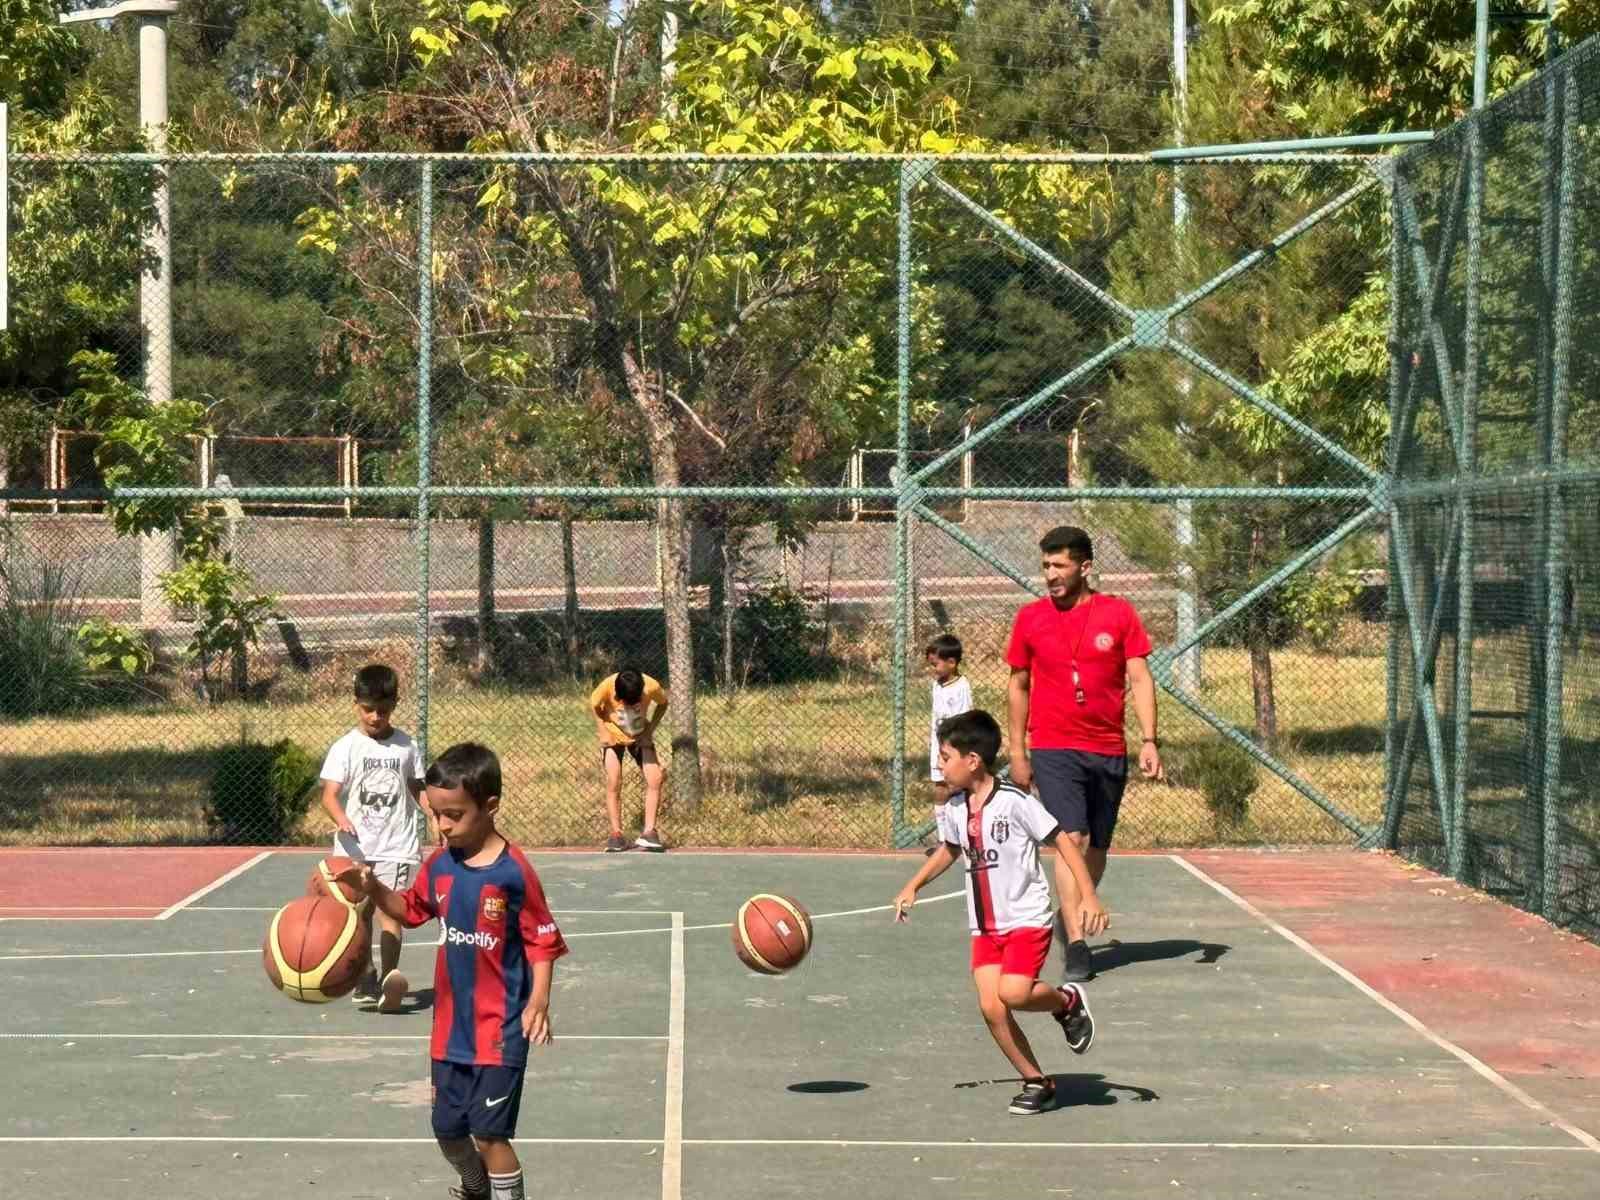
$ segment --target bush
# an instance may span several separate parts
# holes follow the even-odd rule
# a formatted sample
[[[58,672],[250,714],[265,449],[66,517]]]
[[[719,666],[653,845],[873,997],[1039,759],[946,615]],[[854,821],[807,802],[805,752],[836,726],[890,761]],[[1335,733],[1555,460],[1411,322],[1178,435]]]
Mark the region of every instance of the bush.
[[[86,706],[91,693],[90,669],[74,633],[79,617],[79,579],[73,567],[32,554],[4,527],[0,525],[0,713],[15,718],[61,713]]]
[[[820,659],[821,624],[800,592],[780,583],[747,597],[738,609],[735,619],[735,644],[742,661],[735,664],[743,683],[787,683],[825,675],[825,664]]]
[[[154,657],[147,639],[141,631],[96,617],[84,622],[77,628],[75,636],[89,669],[96,672],[118,674],[131,680],[147,674],[153,666]]]
[[[1239,745],[1220,737],[1208,739],[1185,753],[1182,759],[1184,782],[1200,790],[1213,817],[1215,835],[1221,838],[1237,832],[1246,822],[1249,810],[1249,799],[1260,786],[1260,764]]]
[[[218,751],[214,758],[208,813],[213,836],[224,843],[283,845],[305,816],[319,777],[319,763],[289,738],[270,745],[243,740]]]

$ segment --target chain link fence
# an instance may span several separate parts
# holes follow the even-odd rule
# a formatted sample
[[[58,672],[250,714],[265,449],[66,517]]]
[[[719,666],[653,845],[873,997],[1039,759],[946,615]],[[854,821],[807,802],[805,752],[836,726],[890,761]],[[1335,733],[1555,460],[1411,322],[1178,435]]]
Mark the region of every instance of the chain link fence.
[[[1592,342],[1580,336],[1600,304],[1600,189],[1591,158],[1600,120],[1600,45],[1591,40],[1439,139],[1397,161],[1396,335],[1393,544],[1400,587],[1394,590],[1388,841],[1406,854],[1592,936],[1600,927],[1600,813],[1590,784],[1600,763],[1600,614],[1595,600],[1600,571],[1600,366]]]
[[[1347,842],[1384,824],[1386,685],[1387,190],[1376,159],[1284,155],[1174,164],[1139,157],[766,159],[189,155],[11,159],[13,328],[1,336],[0,749],[10,785],[0,805],[0,843],[322,841],[330,827],[307,791],[326,748],[352,724],[352,671],[385,661],[403,678],[397,722],[436,751],[470,737],[504,758],[508,831],[534,845],[598,845],[607,836],[589,689],[624,664],[662,678],[673,696],[660,741],[669,772],[661,829],[674,844],[875,847],[912,844],[929,822],[927,640],[955,632],[978,703],[1004,718],[1009,624],[1039,589],[1037,537],[1055,524],[1080,524],[1094,536],[1099,587],[1132,599],[1154,638],[1168,781],[1130,784],[1120,845]],[[628,771],[624,810],[637,822],[639,780]]]

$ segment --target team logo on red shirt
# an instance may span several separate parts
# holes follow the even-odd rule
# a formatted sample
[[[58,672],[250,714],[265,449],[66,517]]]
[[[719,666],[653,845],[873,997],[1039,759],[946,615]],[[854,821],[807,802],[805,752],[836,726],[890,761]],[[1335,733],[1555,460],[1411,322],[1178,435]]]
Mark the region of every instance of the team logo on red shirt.
[[[504,897],[492,895],[483,895],[481,908],[483,920],[491,922],[497,922],[503,920],[506,914],[506,901]]]
[[[1106,652],[1111,650],[1115,641],[1110,634],[1106,632],[1102,632],[1097,634],[1094,640],[1094,645],[1099,651]]]

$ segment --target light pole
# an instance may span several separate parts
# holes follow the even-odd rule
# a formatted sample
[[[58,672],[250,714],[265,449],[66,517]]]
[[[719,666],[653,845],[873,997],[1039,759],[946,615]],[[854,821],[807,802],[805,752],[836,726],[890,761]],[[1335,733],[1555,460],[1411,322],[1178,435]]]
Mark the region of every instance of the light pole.
[[[1176,505],[1175,538],[1179,548],[1176,597],[1176,633],[1178,644],[1186,642],[1198,626],[1195,574],[1191,555],[1194,542],[1193,501],[1183,498]],[[1175,145],[1185,145],[1187,89],[1187,0],[1172,0],[1172,64],[1174,95]],[[1191,695],[1198,694],[1201,683],[1200,647],[1196,644],[1179,655],[1174,665],[1176,685]],[[1174,252],[1177,261],[1181,262],[1181,246],[1188,215],[1187,199],[1183,187],[1181,165],[1175,165],[1173,200]],[[1190,379],[1185,372],[1178,380],[1180,395],[1187,399],[1190,392]]]
[[[145,394],[153,406],[172,399],[172,289],[170,200],[165,163],[155,170],[152,197],[154,221],[143,233],[143,249],[146,268],[140,278],[140,308]],[[109,7],[60,14],[61,25],[130,17],[138,20],[140,69],[139,118],[151,153],[165,154],[168,117],[167,58],[168,19],[178,11],[178,0],[127,0]],[[172,614],[160,590],[159,577],[175,567],[175,539],[169,532],[144,536],[140,543],[140,622],[147,626],[169,623]]]

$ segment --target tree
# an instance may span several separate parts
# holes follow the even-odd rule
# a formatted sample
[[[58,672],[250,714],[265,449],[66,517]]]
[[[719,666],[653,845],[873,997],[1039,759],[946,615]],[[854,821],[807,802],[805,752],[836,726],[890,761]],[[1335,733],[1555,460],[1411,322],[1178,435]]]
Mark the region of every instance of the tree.
[[[1382,324],[1376,348],[1367,342],[1375,280],[1384,268],[1382,190],[1373,187],[1340,214],[1277,253],[1270,264],[1225,287],[1177,323],[1173,332],[1230,373],[1371,463],[1379,462],[1387,424]],[[1115,456],[1097,456],[1097,468],[1116,462],[1128,482],[1168,481],[1200,486],[1358,485],[1361,474],[1317,449],[1207,376],[1176,365],[1168,354],[1136,354],[1126,360],[1110,387],[1098,440],[1115,446]],[[1181,178],[1191,206],[1186,227],[1174,231],[1168,178],[1151,176],[1131,199],[1134,223],[1109,258],[1114,293],[1136,308],[1157,305],[1202,282],[1359,181],[1359,170],[1330,166],[1260,167],[1232,165],[1186,167]],[[1283,502],[1230,506],[1196,523],[1195,545],[1181,548],[1171,525],[1151,506],[1119,508],[1119,538],[1135,558],[1165,571],[1187,562],[1213,612],[1224,608],[1281,562],[1327,533],[1332,505]],[[1293,132],[1290,118],[1264,102],[1252,66],[1258,46],[1247,29],[1213,30],[1191,62],[1190,127],[1193,142],[1266,140]],[[1317,598],[1291,587],[1260,599],[1220,634],[1249,652],[1256,739],[1265,749],[1275,746],[1278,730],[1272,650],[1297,632],[1294,605],[1314,610]]]

